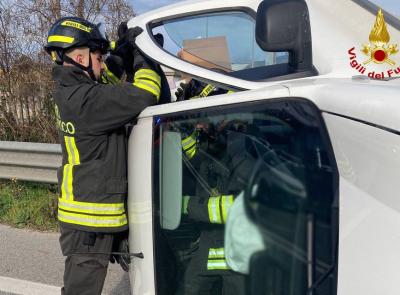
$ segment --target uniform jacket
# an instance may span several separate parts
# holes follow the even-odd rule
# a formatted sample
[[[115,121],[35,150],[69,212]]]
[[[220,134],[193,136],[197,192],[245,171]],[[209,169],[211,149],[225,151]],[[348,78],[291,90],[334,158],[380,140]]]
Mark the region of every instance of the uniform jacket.
[[[127,229],[128,224],[124,205],[127,195],[127,137],[124,125],[131,121],[146,107],[156,103],[157,97],[151,92],[128,83],[124,83],[116,85],[106,85],[95,82],[83,71],[75,67],[56,66],[53,70],[53,77],[56,82],[54,93],[57,125],[63,155],[62,164],[58,171],[59,201],[58,217],[62,225],[87,231],[102,232],[118,232]]]

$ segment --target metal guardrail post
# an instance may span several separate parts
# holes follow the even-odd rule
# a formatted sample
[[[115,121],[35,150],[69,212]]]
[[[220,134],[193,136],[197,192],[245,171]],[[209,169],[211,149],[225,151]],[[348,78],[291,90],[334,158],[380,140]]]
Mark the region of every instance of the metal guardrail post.
[[[21,180],[49,183],[57,183],[57,168],[61,166],[62,157],[61,150],[61,146],[58,144],[49,144],[37,143],[0,141],[0,178],[7,179],[15,178]]]

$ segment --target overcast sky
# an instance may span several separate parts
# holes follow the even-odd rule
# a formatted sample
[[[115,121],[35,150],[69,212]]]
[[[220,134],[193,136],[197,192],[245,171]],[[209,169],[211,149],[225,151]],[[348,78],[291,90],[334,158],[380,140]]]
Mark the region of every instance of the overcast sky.
[[[127,0],[131,3],[132,3],[135,10],[138,14],[166,5],[178,2],[180,2],[183,0]],[[372,0],[372,2],[374,2],[379,6],[384,9],[390,12],[394,15],[396,16],[400,16],[400,0]],[[227,1],[229,0],[224,0]]]

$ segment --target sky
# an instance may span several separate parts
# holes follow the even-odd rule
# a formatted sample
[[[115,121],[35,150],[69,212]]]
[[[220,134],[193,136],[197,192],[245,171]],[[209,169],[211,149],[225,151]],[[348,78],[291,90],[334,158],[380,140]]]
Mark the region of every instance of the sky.
[[[135,10],[138,14],[163,6],[168,5],[174,3],[180,2],[183,0],[128,0],[133,6]],[[399,0],[371,0],[383,9],[386,10],[396,16],[400,17],[400,7]],[[219,0],[222,1],[224,0]]]

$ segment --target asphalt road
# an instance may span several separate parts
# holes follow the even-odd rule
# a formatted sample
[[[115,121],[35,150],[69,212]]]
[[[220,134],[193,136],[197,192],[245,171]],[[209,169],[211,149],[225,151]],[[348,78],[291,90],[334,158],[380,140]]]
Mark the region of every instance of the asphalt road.
[[[59,233],[45,233],[11,228],[0,224],[0,295],[4,294],[33,295],[35,289],[38,294],[59,294],[59,289],[62,285],[62,281],[64,258],[61,253],[58,241]],[[126,295],[130,294],[130,289],[128,275],[117,265],[110,264],[103,292],[104,294],[115,295]]]

